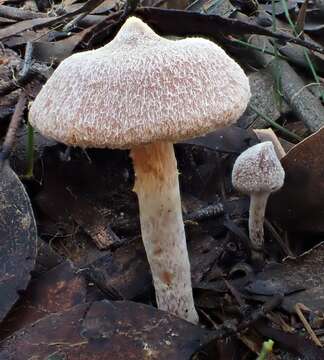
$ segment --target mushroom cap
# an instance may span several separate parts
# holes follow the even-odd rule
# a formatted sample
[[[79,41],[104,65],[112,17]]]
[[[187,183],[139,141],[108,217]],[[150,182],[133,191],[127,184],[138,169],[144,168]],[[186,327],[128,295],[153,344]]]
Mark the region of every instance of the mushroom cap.
[[[170,40],[160,37],[147,25],[137,18],[132,17],[127,20],[113,40],[102,48],[74,54],[62,62],[42,89],[30,108],[30,123],[44,135],[68,145],[86,147],[109,148],[129,148],[133,146],[158,141],[173,141],[186,139],[207,133],[215,129],[231,124],[236,121],[246,108],[250,97],[250,91],[248,79],[239,65],[224,52],[219,46],[208,40],[200,38],[189,38],[181,40]]]
[[[266,192],[270,193],[279,189],[283,186],[285,174],[284,170],[277,156],[272,142],[266,141],[253,146],[244,151],[236,160],[233,167],[232,176],[232,182],[234,187],[241,192],[248,194],[262,192]]]

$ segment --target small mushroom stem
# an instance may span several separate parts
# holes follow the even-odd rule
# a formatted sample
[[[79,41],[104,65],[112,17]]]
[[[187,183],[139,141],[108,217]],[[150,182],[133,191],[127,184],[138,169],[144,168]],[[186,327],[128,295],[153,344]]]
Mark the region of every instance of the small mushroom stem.
[[[134,189],[138,196],[142,237],[150,266],[154,283],[158,308],[169,312],[193,323],[198,323],[198,316],[194,306],[191,281],[190,265],[189,261],[182,215],[177,166],[176,160],[172,143],[164,142],[157,142],[151,144],[134,147],[131,151],[136,177]]]
[[[252,259],[257,261],[258,260],[263,260],[264,236],[264,223],[265,211],[268,198],[270,194],[266,192],[261,192],[257,193],[252,193],[250,198],[249,221],[249,234],[251,245]]]

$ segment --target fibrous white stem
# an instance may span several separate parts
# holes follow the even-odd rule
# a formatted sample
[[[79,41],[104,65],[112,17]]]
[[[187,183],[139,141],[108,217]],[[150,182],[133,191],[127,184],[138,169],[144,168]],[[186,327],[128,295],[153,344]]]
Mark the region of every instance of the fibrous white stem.
[[[161,142],[136,147],[131,150],[131,155],[133,159],[136,178],[134,190],[137,194],[139,203],[142,236],[148,259],[151,268],[155,289],[158,308],[167,311],[193,323],[198,323],[198,316],[194,306],[192,290],[190,268],[185,235],[181,206],[177,166],[172,143]]]
[[[249,222],[249,235],[251,243],[252,258],[256,260],[256,259],[263,260],[264,236],[264,223],[265,211],[269,193],[259,192],[261,193],[252,193],[250,199]]]

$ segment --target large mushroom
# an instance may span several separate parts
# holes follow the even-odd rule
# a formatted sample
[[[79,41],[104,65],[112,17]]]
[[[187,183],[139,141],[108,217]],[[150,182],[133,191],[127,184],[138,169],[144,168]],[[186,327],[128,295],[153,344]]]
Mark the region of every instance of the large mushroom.
[[[193,323],[198,323],[198,316],[194,306],[191,283],[190,267],[187,250],[179,190],[177,165],[172,142],[208,133],[212,130],[232,124],[244,112],[250,97],[249,82],[240,66],[219,47],[207,39],[191,38],[175,41],[162,38],[138,18],[132,17],[127,20],[113,40],[102,48],[72,55],[61,63],[36,98],[30,109],[30,123],[44,135],[71,146],[103,148],[130,148],[136,176],[135,190],[138,195],[142,236],[152,273],[158,307]]]

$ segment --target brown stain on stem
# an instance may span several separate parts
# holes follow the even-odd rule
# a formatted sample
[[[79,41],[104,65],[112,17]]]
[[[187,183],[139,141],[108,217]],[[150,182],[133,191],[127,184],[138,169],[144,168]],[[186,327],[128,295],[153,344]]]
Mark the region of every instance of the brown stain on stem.
[[[172,143],[166,142],[154,142],[154,143],[133,147],[131,150],[131,158],[132,156],[136,177],[136,182],[133,190],[138,193],[139,187],[139,182],[143,186],[151,188],[155,191],[160,186],[164,186],[174,179],[174,176],[178,176],[177,172],[175,173],[174,169],[176,166],[176,160],[174,154]],[[170,147],[172,147],[172,156],[170,159]]]
[[[170,286],[172,283],[173,277],[174,279],[174,274],[171,273],[167,271],[163,271],[165,272],[162,272],[161,277],[161,281],[168,286]]]

